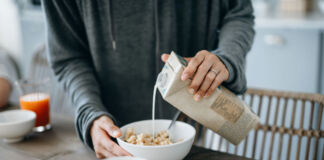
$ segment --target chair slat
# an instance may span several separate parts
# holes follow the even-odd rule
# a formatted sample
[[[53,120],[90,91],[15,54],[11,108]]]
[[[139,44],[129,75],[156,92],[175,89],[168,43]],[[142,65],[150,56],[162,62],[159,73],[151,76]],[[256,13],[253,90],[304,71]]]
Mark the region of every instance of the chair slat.
[[[211,133],[211,140],[209,144],[209,149],[211,149],[213,145],[215,133]]]
[[[238,153],[238,146],[239,145],[235,146],[234,154],[237,155]]]
[[[195,121],[193,121],[195,127],[196,133],[194,141],[194,144],[197,144],[199,139],[200,127],[199,123]]]
[[[202,136],[201,140],[201,144],[199,144],[203,147],[206,147],[205,144],[206,132],[207,128],[206,127],[202,127],[202,133],[200,134],[202,134],[201,138]],[[197,123],[198,125],[198,122]]]
[[[320,130],[322,118],[323,106],[323,104],[321,104],[319,105],[320,109],[317,123],[317,127],[318,135],[315,135],[315,142],[314,157],[313,155],[314,159],[317,159],[317,154],[320,143],[319,144],[320,134]]]
[[[218,148],[217,150],[221,151],[222,141],[223,143],[223,138],[220,137]]]
[[[277,126],[278,112],[280,104],[280,99],[281,101],[280,97],[277,97],[276,107],[275,110],[275,114],[274,123],[272,128],[276,128]],[[271,160],[272,156],[273,147],[273,143],[275,134],[275,130],[273,129],[270,130],[272,131],[271,134],[270,148],[269,148],[270,150],[269,154],[268,159]]]
[[[249,137],[249,134],[246,138],[246,140],[244,142],[243,156],[246,156],[247,149],[248,145],[247,147],[249,140],[248,141]],[[252,107],[253,107],[254,99],[254,94],[249,95],[251,96],[250,99],[249,106]]]
[[[282,129],[284,128],[284,124],[286,120],[286,115],[288,103],[289,98],[288,100],[288,98],[284,98],[284,105],[283,107],[284,111],[282,115],[282,119],[281,126]],[[282,143],[283,135],[283,131],[284,130],[280,130],[279,133],[280,133],[279,142],[279,148],[278,152],[279,150],[277,157],[278,160],[281,158],[282,151],[282,147],[283,141]]]
[[[253,143],[254,143],[253,146],[252,158],[255,159],[256,148],[257,142],[256,143],[258,135],[258,129],[257,131],[256,129],[254,138]],[[263,101],[263,96],[262,95],[258,98],[260,98],[258,106],[258,111],[257,115],[260,117],[262,103]]]
[[[262,146],[261,150],[260,159],[263,159],[265,145],[267,133],[267,130],[268,132],[267,128],[269,125],[269,120],[270,114],[272,103],[272,96],[269,97],[269,102],[267,108],[266,119],[265,126],[267,127],[264,127],[263,132],[264,132],[262,142]]]
[[[303,131],[304,115],[305,111],[305,100],[302,100],[302,109],[301,113],[300,126],[300,133],[299,131],[298,138],[298,143],[296,155],[297,158],[295,159],[300,159],[300,151],[301,143],[302,133],[301,131]]]
[[[294,122],[296,111],[297,100],[295,99],[293,99],[293,110],[291,119],[290,124],[290,131],[294,128]],[[288,152],[287,159],[290,160],[290,154],[292,139],[292,134],[294,133],[290,132],[289,135],[288,146]]]
[[[229,150],[229,143],[226,139],[225,145],[226,143],[226,152],[230,151]]]
[[[310,150],[311,136],[312,135],[308,135],[307,137],[306,152],[305,160],[306,160],[310,159],[309,154]],[[313,119],[314,107],[315,102],[313,100],[311,103],[310,121],[309,122],[309,130],[312,130]]]

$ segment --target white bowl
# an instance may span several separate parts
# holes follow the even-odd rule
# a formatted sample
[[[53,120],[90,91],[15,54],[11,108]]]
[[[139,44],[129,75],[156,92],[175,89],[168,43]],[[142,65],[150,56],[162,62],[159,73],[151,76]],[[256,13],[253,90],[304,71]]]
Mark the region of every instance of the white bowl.
[[[175,141],[182,139],[182,141],[172,144],[168,145],[156,146],[144,146],[131,144],[126,142],[122,140],[123,136],[117,139],[120,146],[130,153],[136,157],[140,157],[149,160],[180,160],[184,158],[189,152],[192,146],[196,132],[194,128],[190,125],[183,122],[177,121],[169,133],[172,140]],[[131,123],[120,128],[124,136],[128,128],[134,128],[135,134],[144,133],[152,133],[152,120],[145,120]],[[155,120],[155,134],[163,130],[167,130],[171,120]]]
[[[0,112],[0,138],[3,138],[5,142],[10,143],[18,142],[21,141],[26,134],[30,133],[35,125],[36,114],[34,112],[26,110],[12,110],[8,111]]]

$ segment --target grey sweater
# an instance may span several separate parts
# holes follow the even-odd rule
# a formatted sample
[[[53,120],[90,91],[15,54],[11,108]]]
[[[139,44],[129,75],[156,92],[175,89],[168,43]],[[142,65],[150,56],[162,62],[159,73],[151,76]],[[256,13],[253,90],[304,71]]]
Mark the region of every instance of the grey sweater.
[[[44,0],[43,5],[46,17],[47,41],[49,52],[49,60],[57,79],[61,82],[68,93],[75,109],[76,119],[76,128],[81,140],[92,148],[92,142],[89,133],[92,122],[101,115],[109,115],[119,126],[135,121],[151,118],[152,91],[156,77],[163,65],[160,59],[161,53],[168,53],[172,50],[183,56],[192,57],[199,51],[205,49],[217,55],[226,66],[230,74],[229,79],[222,84],[237,94],[243,93],[246,89],[245,67],[245,57],[251,46],[254,34],[253,26],[254,22],[253,12],[250,0],[108,0]],[[156,117],[161,118],[171,118],[175,110],[158,96]]]

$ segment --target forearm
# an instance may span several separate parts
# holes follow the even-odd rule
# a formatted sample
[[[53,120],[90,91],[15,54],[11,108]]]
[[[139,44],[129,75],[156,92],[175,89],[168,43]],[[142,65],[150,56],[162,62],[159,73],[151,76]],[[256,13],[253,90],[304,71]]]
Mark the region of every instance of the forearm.
[[[102,103],[100,89],[97,81],[94,74],[93,68],[88,66],[90,65],[81,60],[77,60],[76,59],[77,63],[69,62],[70,65],[64,68],[61,72],[62,72],[59,77],[64,76],[64,78],[62,79],[64,86],[68,92],[72,101],[72,103],[76,108],[75,112],[76,116],[76,121],[75,119],[77,133],[83,142],[87,144],[91,149],[93,146],[90,135],[90,131],[93,121],[102,115],[106,115],[113,119],[113,116],[109,114]]]
[[[245,92],[246,88],[245,65],[245,59],[246,55],[250,49],[253,42],[254,35],[255,33],[253,28],[254,22],[253,11],[251,5],[248,1],[244,1],[237,6],[228,14],[224,18],[222,27],[221,27],[219,40],[218,49],[212,52],[215,54],[221,59],[227,68],[229,72],[229,77],[227,81],[223,84],[236,94],[241,94]]]
[[[75,123],[77,132],[81,140],[85,143],[92,149],[92,142],[90,136],[90,128],[94,120],[103,115],[106,115],[113,119],[113,116],[109,114],[102,103],[100,90],[99,85],[95,77],[93,68],[88,60],[84,59],[77,59],[64,62],[55,62],[60,65],[52,65],[52,67],[58,80],[62,83],[70,98],[73,106],[76,107],[75,112],[76,118]]]
[[[73,107],[75,107],[76,119],[76,126],[77,132],[82,141],[86,143],[88,146],[92,147],[92,144],[89,132],[93,121],[101,115],[107,115],[112,118],[102,103],[100,90],[98,82],[96,78],[95,71],[92,61],[92,59],[87,41],[86,33],[82,19],[78,13],[78,8],[74,1],[59,1],[61,0],[49,1],[43,0],[42,3],[45,13],[47,25],[46,24],[47,36],[47,45],[49,52],[49,61],[57,79],[63,85],[71,100]]]

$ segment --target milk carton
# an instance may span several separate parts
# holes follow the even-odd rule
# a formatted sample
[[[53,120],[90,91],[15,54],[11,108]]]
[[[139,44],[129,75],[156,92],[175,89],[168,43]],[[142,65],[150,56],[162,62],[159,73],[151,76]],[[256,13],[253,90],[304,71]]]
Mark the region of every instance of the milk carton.
[[[183,81],[181,79],[181,75],[184,69],[187,65],[187,61],[181,57],[172,52],[169,57],[158,77],[157,82],[158,89],[162,95],[163,99],[190,117],[206,127],[217,133],[235,145],[239,144],[248,134],[253,127],[260,121],[257,115],[251,111],[250,107],[248,106],[236,96],[227,89],[221,86],[208,98],[202,98],[200,102],[193,101],[193,95],[188,92],[188,86],[191,80]]]

